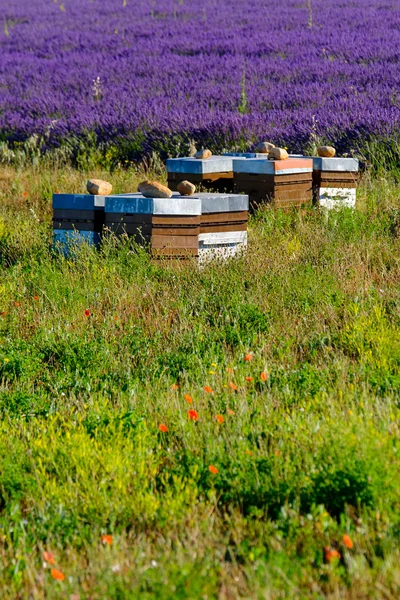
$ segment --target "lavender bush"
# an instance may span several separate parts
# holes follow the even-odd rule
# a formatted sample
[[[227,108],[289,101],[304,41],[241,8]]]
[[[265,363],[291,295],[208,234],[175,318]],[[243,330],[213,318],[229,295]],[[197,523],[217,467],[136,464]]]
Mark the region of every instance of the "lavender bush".
[[[3,25],[0,32],[0,139],[16,144],[37,133],[49,148],[70,140],[83,139],[117,154],[123,152],[133,156],[145,151],[157,150],[169,154],[183,153],[191,140],[209,145],[214,149],[247,147],[260,138],[270,139],[287,146],[293,151],[304,149],[314,138],[332,140],[342,150],[350,151],[373,136],[387,139],[396,135],[399,128],[400,78],[399,62],[400,14],[397,0],[307,0],[288,0],[280,4],[266,0],[148,0],[3,0]]]

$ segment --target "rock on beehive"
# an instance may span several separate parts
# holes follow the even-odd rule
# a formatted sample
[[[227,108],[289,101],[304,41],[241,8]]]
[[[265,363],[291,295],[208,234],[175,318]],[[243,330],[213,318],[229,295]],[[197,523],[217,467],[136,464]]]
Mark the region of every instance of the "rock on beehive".
[[[275,146],[274,144],[267,142],[260,142],[256,147],[255,149],[257,153],[260,153],[269,154],[269,153]]]
[[[103,180],[97,179],[91,179],[87,181],[87,190],[89,194],[95,195],[99,195],[103,196],[110,195],[112,191],[112,185],[108,182]]]
[[[189,196],[193,195],[196,190],[196,189],[195,185],[190,182],[186,180],[181,182],[180,182],[177,187],[177,191],[183,196]]]
[[[335,148],[331,146],[322,146],[317,149],[318,156],[323,157],[334,157],[336,153]]]
[[[141,183],[140,183],[138,187],[138,191],[144,196],[148,198],[172,198],[172,192],[170,189],[155,181],[147,181],[147,180]]]
[[[277,148],[275,147],[270,150],[268,157],[271,160],[285,160],[289,158],[289,156],[286,150],[281,148]]]
[[[212,155],[211,151],[207,149],[205,149],[197,152],[194,156],[197,159],[207,159],[211,157]]]

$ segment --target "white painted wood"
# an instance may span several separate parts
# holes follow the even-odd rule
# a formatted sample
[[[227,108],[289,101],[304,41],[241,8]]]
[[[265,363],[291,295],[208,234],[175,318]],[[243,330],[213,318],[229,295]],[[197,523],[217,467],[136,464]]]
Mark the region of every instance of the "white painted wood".
[[[319,202],[320,206],[328,209],[332,209],[336,208],[345,207],[355,208],[356,202],[356,188],[320,188],[319,198]]]

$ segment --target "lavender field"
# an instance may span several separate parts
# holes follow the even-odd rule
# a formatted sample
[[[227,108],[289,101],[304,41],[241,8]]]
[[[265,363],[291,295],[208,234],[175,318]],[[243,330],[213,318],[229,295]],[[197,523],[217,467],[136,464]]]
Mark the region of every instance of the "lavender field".
[[[247,147],[260,138],[270,139],[300,151],[316,136],[333,141],[341,151],[352,151],[371,138],[389,138],[397,135],[400,121],[400,45],[400,4],[395,0],[287,0],[280,4],[267,0],[205,0],[200,3],[193,0],[34,0],[3,0],[0,39],[0,139],[12,142],[25,140],[33,134],[39,134],[45,146],[53,146],[72,138],[95,133],[97,142],[114,145],[122,144],[132,155],[151,150],[172,154],[182,152],[190,139],[210,145],[216,150],[225,147]]]

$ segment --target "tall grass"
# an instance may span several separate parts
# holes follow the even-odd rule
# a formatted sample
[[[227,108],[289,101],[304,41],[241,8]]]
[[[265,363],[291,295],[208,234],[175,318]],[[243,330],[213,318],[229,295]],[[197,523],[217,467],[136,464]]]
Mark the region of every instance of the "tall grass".
[[[225,264],[213,264],[199,271],[194,263],[156,262],[128,241],[108,239],[99,253],[83,247],[74,260],[57,256],[51,249],[50,196],[55,190],[82,191],[88,174],[110,178],[117,192],[134,190],[142,174],[133,170],[83,173],[66,168],[16,171],[10,168],[0,172],[0,408],[2,415],[0,434],[0,590],[3,598],[222,598],[397,598],[400,590],[399,548],[399,389],[400,385],[399,280],[400,204],[397,189],[388,176],[375,181],[365,178],[360,188],[358,210],[288,212],[262,210],[250,220],[250,245],[247,257]],[[66,575],[62,582],[53,578],[52,567]],[[54,566],[43,558],[44,551],[54,553]],[[189,419],[188,410],[197,412],[198,420]],[[334,559],[325,548],[340,554]]]

